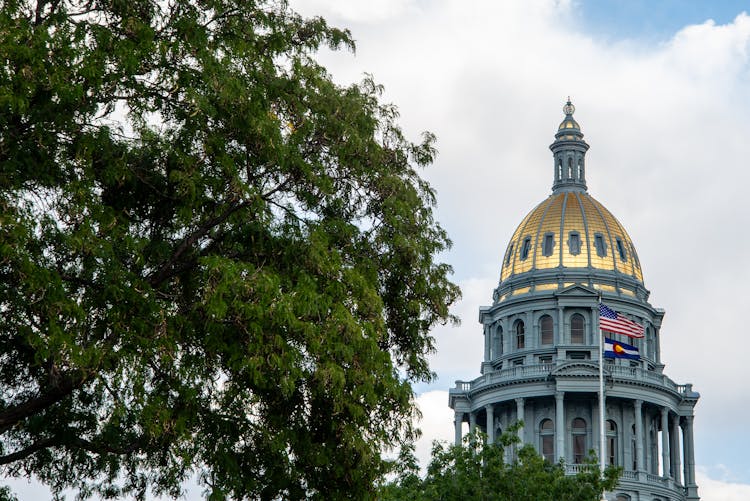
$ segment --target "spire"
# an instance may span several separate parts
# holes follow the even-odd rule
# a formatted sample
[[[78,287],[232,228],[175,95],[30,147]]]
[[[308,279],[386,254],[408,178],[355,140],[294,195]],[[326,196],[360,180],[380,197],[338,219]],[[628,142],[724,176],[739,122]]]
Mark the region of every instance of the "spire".
[[[550,146],[554,159],[553,192],[564,191],[583,191],[587,190],[585,178],[585,154],[589,146],[584,140],[579,125],[573,117],[575,108],[569,97],[563,108],[565,117],[558,127],[558,131],[555,135],[555,140]]]

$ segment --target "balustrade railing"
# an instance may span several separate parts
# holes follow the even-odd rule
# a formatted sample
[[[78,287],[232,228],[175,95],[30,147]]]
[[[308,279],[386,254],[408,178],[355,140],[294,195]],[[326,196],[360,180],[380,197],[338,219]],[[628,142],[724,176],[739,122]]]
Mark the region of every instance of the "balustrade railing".
[[[471,381],[456,381],[456,391],[470,391],[486,385],[511,380],[542,376],[548,374],[557,367],[561,367],[569,362],[568,360],[561,360],[556,363],[547,363],[527,365],[516,365],[487,373]],[[692,384],[678,385],[665,375],[638,367],[631,367],[612,364],[606,364],[605,369],[610,376],[617,378],[622,378],[655,383],[684,395],[692,392]]]

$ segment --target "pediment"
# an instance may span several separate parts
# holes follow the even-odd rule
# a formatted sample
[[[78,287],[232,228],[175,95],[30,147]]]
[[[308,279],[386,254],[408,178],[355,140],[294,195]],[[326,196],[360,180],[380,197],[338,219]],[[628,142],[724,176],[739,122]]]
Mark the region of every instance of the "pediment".
[[[566,376],[594,376],[598,377],[599,373],[599,367],[597,362],[580,360],[581,361],[571,361],[563,364],[557,367],[550,372],[550,375],[555,377]],[[605,368],[604,372],[605,376],[609,374]]]
[[[599,295],[598,291],[583,285],[578,284],[574,284],[555,293],[555,296],[562,297],[582,297],[589,298],[598,297]]]

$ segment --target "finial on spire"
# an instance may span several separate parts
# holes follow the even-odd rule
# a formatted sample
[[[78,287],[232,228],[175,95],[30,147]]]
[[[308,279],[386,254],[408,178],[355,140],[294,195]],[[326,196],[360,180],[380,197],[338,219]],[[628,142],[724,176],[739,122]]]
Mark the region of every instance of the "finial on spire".
[[[575,107],[571,102],[570,97],[569,95],[567,101],[563,109],[563,111],[566,115],[571,116],[575,111]]]

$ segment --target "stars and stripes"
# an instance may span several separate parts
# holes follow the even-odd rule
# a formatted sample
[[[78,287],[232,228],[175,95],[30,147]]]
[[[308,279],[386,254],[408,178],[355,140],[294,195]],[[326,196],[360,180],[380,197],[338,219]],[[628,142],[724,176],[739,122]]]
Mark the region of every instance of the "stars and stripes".
[[[624,358],[628,359],[639,360],[639,349],[628,344],[607,338],[604,338],[604,357],[609,358]]]
[[[644,338],[644,329],[642,325],[630,320],[608,307],[603,303],[599,303],[599,313],[600,311],[599,325],[601,330],[624,335],[635,338]]]

